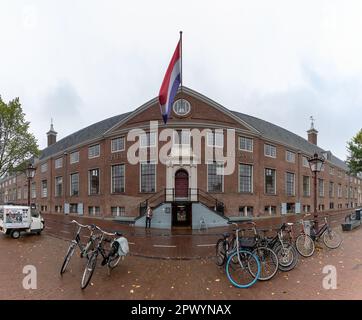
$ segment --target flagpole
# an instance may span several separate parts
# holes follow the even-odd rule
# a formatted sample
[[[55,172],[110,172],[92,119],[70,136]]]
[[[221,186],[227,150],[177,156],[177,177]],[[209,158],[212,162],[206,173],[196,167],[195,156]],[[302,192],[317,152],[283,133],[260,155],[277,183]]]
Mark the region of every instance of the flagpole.
[[[180,64],[181,62],[180,69],[181,72],[180,77],[180,84],[181,90],[182,92],[183,79],[183,75],[182,70],[183,72],[182,65],[182,31],[180,31]]]

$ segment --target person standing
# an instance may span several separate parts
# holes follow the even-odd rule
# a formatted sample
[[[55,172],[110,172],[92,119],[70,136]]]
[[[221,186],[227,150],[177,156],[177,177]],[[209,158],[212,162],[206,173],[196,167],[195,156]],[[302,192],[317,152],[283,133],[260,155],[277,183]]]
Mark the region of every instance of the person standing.
[[[153,214],[152,210],[150,206],[147,207],[146,216],[146,229],[147,227],[150,228],[151,226],[151,222]]]

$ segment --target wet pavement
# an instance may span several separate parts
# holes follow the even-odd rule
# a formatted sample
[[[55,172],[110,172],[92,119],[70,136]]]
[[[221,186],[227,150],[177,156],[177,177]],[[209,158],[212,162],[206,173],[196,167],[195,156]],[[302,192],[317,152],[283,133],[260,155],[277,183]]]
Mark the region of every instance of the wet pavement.
[[[41,235],[22,236],[18,241],[0,234],[0,299],[182,299],[211,299],[215,300],[234,299],[362,299],[362,228],[343,234],[344,240],[340,248],[333,250],[321,246],[311,258],[301,258],[296,268],[288,273],[279,272],[271,281],[257,283],[249,289],[236,289],[227,280],[224,269],[216,266],[212,257],[214,248],[193,248],[185,251],[185,258],[197,254],[198,258],[185,260],[177,258],[177,249],[150,246],[165,237],[165,243],[185,244],[185,249],[190,243],[195,246],[205,238],[206,243],[213,237],[214,230],[202,235],[184,234],[164,236],[158,231],[152,230],[148,239],[141,233],[146,231],[126,229],[133,227],[121,226],[124,231],[129,231],[127,237],[137,245],[130,245],[131,253],[109,276],[105,267],[98,265],[89,287],[84,290],[80,290],[80,281],[85,261],[75,254],[70,262],[69,269],[62,277],[58,274],[69,244],[71,233],[61,232],[73,228],[65,224],[64,228],[59,228],[52,234],[49,229]],[[34,265],[37,271],[37,289],[25,290],[22,285],[24,277],[23,268],[27,265]],[[322,272],[327,265],[336,267],[337,275],[337,289],[323,289],[323,280],[326,275]],[[148,252],[136,249],[147,241],[152,250],[150,258],[136,255]],[[52,222],[46,217],[50,227],[55,226],[57,222]],[[104,226],[112,227],[112,222],[104,221]],[[187,237],[192,242],[184,242]],[[169,250],[165,256],[163,249]],[[160,259],[155,259],[157,255]]]

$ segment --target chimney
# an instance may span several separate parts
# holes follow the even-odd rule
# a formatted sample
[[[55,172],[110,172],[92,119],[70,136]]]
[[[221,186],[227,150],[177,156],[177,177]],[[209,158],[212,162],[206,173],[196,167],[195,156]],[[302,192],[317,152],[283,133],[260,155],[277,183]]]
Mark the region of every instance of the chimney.
[[[312,116],[310,117],[311,123],[311,128],[307,131],[308,135],[308,141],[313,144],[316,145],[317,145],[317,136],[318,132],[314,127],[314,120],[315,120]]]
[[[53,123],[53,119],[51,119],[51,124],[50,129],[47,133],[47,145],[48,147],[56,143],[57,132],[54,130]]]

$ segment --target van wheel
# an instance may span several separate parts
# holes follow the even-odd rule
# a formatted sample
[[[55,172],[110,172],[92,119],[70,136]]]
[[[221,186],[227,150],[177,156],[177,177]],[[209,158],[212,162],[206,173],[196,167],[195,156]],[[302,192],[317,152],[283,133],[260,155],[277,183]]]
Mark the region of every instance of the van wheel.
[[[13,230],[11,233],[11,237],[14,239],[18,239],[20,236],[20,231],[18,230]]]
[[[43,231],[39,231],[38,230],[37,235],[41,235],[41,232]]]

